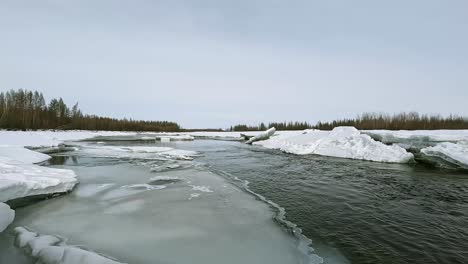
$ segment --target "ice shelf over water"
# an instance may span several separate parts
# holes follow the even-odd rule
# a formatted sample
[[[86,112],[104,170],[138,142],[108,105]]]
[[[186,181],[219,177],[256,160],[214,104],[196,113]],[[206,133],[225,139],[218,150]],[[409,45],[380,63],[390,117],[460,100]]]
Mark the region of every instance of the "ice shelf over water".
[[[253,143],[268,148],[279,149],[285,152],[302,155],[307,154],[312,154],[335,157],[373,161],[381,162],[402,163],[406,163],[413,160],[413,154],[409,153],[404,149],[399,146],[395,145],[390,146],[374,140],[369,136],[361,133],[353,127],[337,127],[330,132],[326,131],[307,130],[302,133],[292,136],[286,135],[282,135],[263,141]]]
[[[62,193],[70,191],[77,183],[76,175],[73,171],[66,169],[59,169],[51,168],[30,164],[0,156],[0,202],[3,202],[19,198],[38,195],[45,195],[57,193]]]
[[[442,164],[445,162],[453,166],[462,168],[468,170],[468,141],[462,141],[457,143],[446,142],[440,143],[436,145],[431,147],[423,148],[421,151],[422,154],[436,162],[439,158],[442,162],[441,167],[445,166]]]

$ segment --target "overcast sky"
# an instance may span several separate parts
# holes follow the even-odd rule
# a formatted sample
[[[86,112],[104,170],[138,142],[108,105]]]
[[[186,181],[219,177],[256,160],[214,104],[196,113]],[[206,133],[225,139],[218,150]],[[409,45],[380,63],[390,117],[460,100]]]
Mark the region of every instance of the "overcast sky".
[[[115,117],[177,121],[184,127],[227,127],[238,122],[253,124],[262,121],[303,120],[312,122],[353,116],[367,111],[388,112],[415,111],[446,114],[452,113],[468,115],[468,1],[399,0],[385,1],[329,0],[325,1],[261,0],[126,0],[29,0],[0,0],[0,91],[22,88],[42,91],[48,98],[61,96],[69,105],[78,101],[83,112]]]

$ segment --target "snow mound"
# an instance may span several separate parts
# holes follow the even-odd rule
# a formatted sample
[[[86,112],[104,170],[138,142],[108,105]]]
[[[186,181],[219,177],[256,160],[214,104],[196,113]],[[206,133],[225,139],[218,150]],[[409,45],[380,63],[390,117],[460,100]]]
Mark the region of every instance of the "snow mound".
[[[413,154],[409,153],[401,147],[396,145],[389,146],[374,140],[369,136],[365,134],[361,134],[355,127],[337,127],[330,132],[326,131],[306,130],[301,134],[297,134],[292,136],[282,135],[263,141],[254,143],[268,148],[279,149],[285,152],[301,155],[312,154],[334,157],[373,161],[379,162],[402,163],[406,163],[414,159]]]
[[[6,204],[2,203],[0,203],[0,233],[4,231],[13,221],[15,216],[15,212]]]
[[[468,142],[467,141],[463,142],[454,143],[446,142],[440,143],[434,146],[425,148],[420,152],[428,158],[436,161],[439,159],[456,167],[459,167],[464,169],[468,169]]]
[[[36,195],[42,195],[67,192],[73,189],[73,188],[77,183],[76,175],[73,171],[65,169],[59,169],[44,167],[32,164],[25,163],[11,159],[7,157],[0,156],[0,202],[3,202],[18,198]]]
[[[36,260],[36,263],[45,264],[116,264],[121,263],[100,255],[96,253],[84,250],[80,248],[66,245],[63,239],[55,236],[47,235],[42,235],[29,231],[23,227],[18,227],[14,229],[15,239],[15,245],[23,250],[23,252]]]

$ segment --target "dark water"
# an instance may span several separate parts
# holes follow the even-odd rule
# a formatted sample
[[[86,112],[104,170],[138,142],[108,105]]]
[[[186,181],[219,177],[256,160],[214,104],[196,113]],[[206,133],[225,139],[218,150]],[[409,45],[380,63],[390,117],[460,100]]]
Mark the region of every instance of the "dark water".
[[[233,177],[249,181],[250,189],[273,201],[286,209],[286,217],[303,229],[304,234],[313,240],[315,244],[326,244],[336,248],[353,263],[468,263],[468,174],[460,172],[453,172],[418,166],[376,163],[316,156],[298,156],[241,144],[236,142],[205,141],[201,140],[188,143],[178,143],[178,148],[193,149],[202,152],[204,156],[197,159],[216,170],[222,171]]]

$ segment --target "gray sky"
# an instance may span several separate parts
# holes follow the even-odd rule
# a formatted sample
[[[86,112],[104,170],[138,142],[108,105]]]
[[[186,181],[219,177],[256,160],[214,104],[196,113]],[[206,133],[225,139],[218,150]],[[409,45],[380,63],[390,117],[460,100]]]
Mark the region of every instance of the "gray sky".
[[[238,122],[254,124],[260,121],[304,120],[312,122],[353,116],[366,111],[390,112],[413,111],[447,114],[452,113],[468,115],[468,0],[440,0],[344,1],[336,0],[319,1],[265,0],[152,0],[75,0],[0,0],[0,91],[22,88],[42,91],[48,98],[62,96],[68,104],[78,101],[83,112],[115,117],[177,121],[185,127],[227,127]]]

